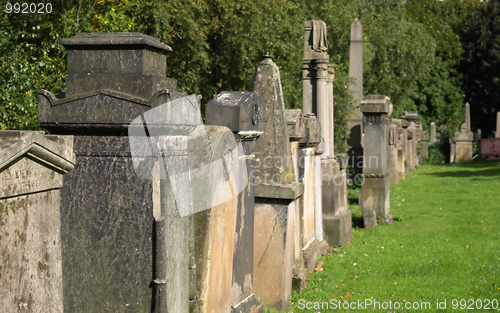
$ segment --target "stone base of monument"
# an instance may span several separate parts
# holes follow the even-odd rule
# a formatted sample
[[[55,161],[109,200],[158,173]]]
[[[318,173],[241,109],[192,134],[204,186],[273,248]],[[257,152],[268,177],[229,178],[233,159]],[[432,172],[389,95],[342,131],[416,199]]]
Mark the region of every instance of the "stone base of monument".
[[[304,262],[304,266],[307,270],[309,273],[313,273],[316,266],[316,263],[319,256],[319,249],[320,243],[318,239],[314,239],[303,251]]]
[[[253,294],[252,295],[248,297],[243,301],[236,306],[232,308],[232,309],[231,313],[262,313],[263,311],[263,307],[255,297]]]
[[[297,292],[302,292],[306,286],[307,284],[307,270],[304,266],[304,265],[300,263],[295,266],[293,270],[292,283],[292,290],[296,291]]]
[[[342,246],[350,242],[352,235],[352,215],[350,210],[342,210],[334,216],[323,216],[324,233],[324,237],[328,244],[333,247]]]
[[[372,210],[376,213],[376,218],[381,220],[386,223],[390,223],[392,220],[390,213],[390,199],[389,195],[390,191],[390,181],[388,172],[380,174],[364,174],[364,181],[362,185],[361,198],[361,204],[363,212],[363,216],[366,210]]]
[[[293,222],[297,200],[269,198],[262,198],[256,197],[255,209],[254,226],[255,231],[254,236],[254,293],[258,300],[266,306],[272,307],[276,309],[285,309],[288,305],[292,287],[292,272],[294,260],[293,251],[293,233],[294,227]],[[292,190],[277,192],[278,186],[274,186],[265,192],[262,192],[263,185],[256,185],[256,195],[270,193],[268,192],[283,194],[293,193],[292,199],[296,199],[296,195]]]

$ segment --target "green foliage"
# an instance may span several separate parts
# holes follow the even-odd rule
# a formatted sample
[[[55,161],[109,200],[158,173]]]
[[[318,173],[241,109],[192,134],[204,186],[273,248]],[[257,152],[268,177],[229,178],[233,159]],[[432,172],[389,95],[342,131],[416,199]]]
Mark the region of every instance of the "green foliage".
[[[62,40],[72,36],[79,32],[124,31],[134,31],[149,32],[151,20],[138,15],[139,11],[146,12],[151,9],[151,5],[146,1],[132,2],[128,0],[123,1],[105,0],[96,1],[88,0],[79,1],[50,1],[53,8],[52,13],[40,14],[6,14],[2,5],[0,40],[0,54],[2,58],[0,66],[0,72],[5,83],[0,98],[0,126],[4,129],[39,129],[37,118],[37,98],[36,89],[43,88],[56,94],[64,91],[64,76],[66,72],[66,56],[65,49],[58,43]]]
[[[449,157],[449,144],[446,145],[444,141],[439,141],[432,144],[428,145],[428,158],[426,162],[426,163],[437,164],[444,164],[446,160],[446,156],[448,155]]]

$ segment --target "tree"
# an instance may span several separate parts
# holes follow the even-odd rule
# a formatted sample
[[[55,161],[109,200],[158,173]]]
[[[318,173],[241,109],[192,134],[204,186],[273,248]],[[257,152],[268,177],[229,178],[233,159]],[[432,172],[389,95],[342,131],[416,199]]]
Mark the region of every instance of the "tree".
[[[465,92],[471,108],[471,121],[473,128],[481,128],[483,134],[489,135],[495,130],[496,114],[500,109],[500,2],[497,0],[492,0],[474,7],[466,21],[461,33],[461,39],[465,52],[460,65],[460,70],[464,77],[463,88]]]

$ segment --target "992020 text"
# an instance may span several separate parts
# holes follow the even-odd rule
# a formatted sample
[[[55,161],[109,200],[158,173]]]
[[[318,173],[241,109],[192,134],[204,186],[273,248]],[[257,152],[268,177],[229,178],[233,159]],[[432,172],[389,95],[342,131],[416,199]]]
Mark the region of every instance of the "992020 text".
[[[17,13],[24,14],[47,14],[51,13],[53,8],[51,3],[12,3],[8,2],[5,6],[6,13],[10,14],[12,13],[19,14]]]

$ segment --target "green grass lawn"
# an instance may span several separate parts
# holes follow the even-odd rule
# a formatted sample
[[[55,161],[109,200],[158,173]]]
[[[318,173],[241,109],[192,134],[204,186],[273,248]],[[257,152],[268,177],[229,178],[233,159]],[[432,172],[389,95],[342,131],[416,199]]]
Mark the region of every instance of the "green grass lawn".
[[[484,308],[476,311],[500,311],[500,161],[484,161],[465,164],[425,165],[406,175],[406,179],[391,187],[391,210],[395,223],[368,230],[354,227],[352,243],[321,259],[324,263],[323,270],[310,276],[306,291],[292,294],[291,305],[285,312],[332,312],[337,311],[331,303],[348,302],[362,303],[379,301],[381,309],[372,305],[358,309],[350,309],[349,312],[406,312],[415,311],[438,312],[454,312],[464,308]],[[353,221],[361,217],[360,206],[352,204]],[[329,307],[306,309],[307,301],[310,307],[316,302],[328,302]],[[406,309],[404,305],[418,306],[420,310]],[[382,306],[392,301],[392,309]],[[400,309],[394,309],[395,301],[401,305]],[[483,310],[488,305],[499,309]],[[424,309],[425,302],[429,302],[430,308]],[[437,310],[437,302],[441,303],[441,309]],[[446,299],[446,310],[443,304]],[[269,309],[265,312],[276,312]]]

